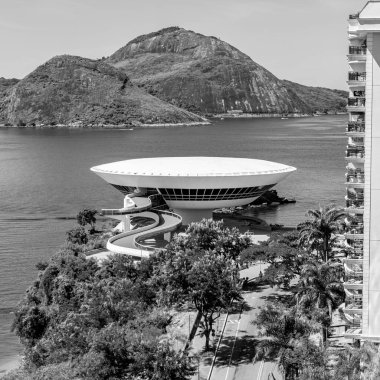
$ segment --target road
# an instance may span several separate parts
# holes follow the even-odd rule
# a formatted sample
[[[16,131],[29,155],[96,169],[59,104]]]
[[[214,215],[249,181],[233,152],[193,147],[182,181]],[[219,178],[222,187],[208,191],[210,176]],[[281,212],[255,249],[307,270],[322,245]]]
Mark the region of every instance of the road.
[[[228,315],[225,330],[218,350],[215,359],[215,363],[209,380],[283,380],[282,376],[274,362],[254,362],[258,337],[257,327],[250,322],[255,320],[259,307],[264,305],[265,301],[272,296],[283,293],[268,286],[265,286],[254,290],[243,292],[243,296],[246,302],[247,306],[243,311],[237,310]],[[199,373],[194,374],[191,380],[207,380],[210,372],[213,355],[204,354],[202,359],[199,362]],[[258,278],[260,270],[264,271],[265,265],[256,265],[239,272],[242,278],[247,277],[250,279]],[[192,355],[201,352],[204,344],[204,339],[196,336],[192,343],[193,348]],[[221,331],[226,315],[222,315],[216,326],[217,333]],[[273,372],[274,378],[269,375]]]
[[[250,322],[254,321],[259,307],[263,305],[268,296],[274,295],[275,291],[269,287],[263,287],[257,292],[245,292],[243,295],[248,307],[241,314],[235,313],[229,316],[225,332],[219,349],[217,355],[214,368],[210,380],[273,380],[270,375],[272,372],[276,380],[282,380],[282,376],[274,362],[253,362],[258,335],[257,327]]]

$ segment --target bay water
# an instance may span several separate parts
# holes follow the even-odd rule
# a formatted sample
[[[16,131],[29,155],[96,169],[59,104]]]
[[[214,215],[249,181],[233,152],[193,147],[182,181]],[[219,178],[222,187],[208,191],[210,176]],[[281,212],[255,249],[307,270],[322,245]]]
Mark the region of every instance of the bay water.
[[[344,179],[345,167],[344,154],[346,143],[344,132],[348,116],[339,115],[292,119],[244,119],[218,120],[207,126],[133,129],[120,130],[28,129],[0,129],[0,369],[22,351],[17,338],[10,330],[13,310],[38,273],[35,266],[39,261],[48,259],[64,241],[66,231],[75,225],[75,215],[82,208],[119,208],[122,204],[123,196],[88,169],[92,166],[125,159],[162,156],[225,156],[264,159],[294,166],[299,169],[276,187],[280,195],[296,199],[298,203],[278,206],[261,207],[254,210],[254,214],[268,222],[294,226],[304,219],[306,210],[330,203],[344,205]]]

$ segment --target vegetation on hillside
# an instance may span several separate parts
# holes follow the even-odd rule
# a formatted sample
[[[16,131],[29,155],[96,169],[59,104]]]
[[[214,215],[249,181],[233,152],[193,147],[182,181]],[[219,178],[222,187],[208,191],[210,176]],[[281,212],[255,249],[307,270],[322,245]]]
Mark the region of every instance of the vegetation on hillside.
[[[46,125],[98,126],[111,125],[133,125],[159,123],[177,123],[198,122],[203,121],[200,117],[162,101],[148,94],[131,83],[128,76],[124,72],[113,67],[101,60],[96,61],[79,57],[65,55],[55,57],[39,67],[12,87],[7,90],[6,95],[0,98],[0,119],[11,125],[23,126]]]
[[[280,80],[245,54],[227,43],[215,37],[204,35],[177,27],[170,27],[150,34],[139,36],[111,55],[107,60],[113,65],[124,70],[131,78],[133,82],[159,98],[191,111],[203,114],[220,114],[236,108],[248,113],[276,113],[280,114],[326,112],[345,112],[348,92],[316,87],[304,86],[285,80]]]
[[[191,123],[204,121],[199,115],[212,115],[225,113],[231,110],[240,110],[247,113],[266,114],[311,114],[317,112],[345,112],[347,92],[325,88],[305,86],[278,78],[239,50],[220,39],[177,27],[169,27],[158,31],[136,37],[109,57],[95,60],[65,55],[54,57],[21,80],[0,78],[0,123],[18,126],[51,125],[89,126],[93,127],[163,123]]]
[[[107,60],[110,64],[125,71],[133,82],[153,95],[185,109],[202,114],[220,114],[235,109],[250,113],[311,113],[311,108],[294,93],[289,93],[283,83],[271,73],[236,48],[217,38],[200,34],[189,30],[174,27],[165,29],[146,35],[140,36],[133,40],[110,56]]]
[[[286,80],[282,80],[283,84],[285,85],[289,92],[295,94],[307,104],[311,108],[313,113],[325,113],[346,112],[348,93],[347,91],[317,87],[307,86]]]

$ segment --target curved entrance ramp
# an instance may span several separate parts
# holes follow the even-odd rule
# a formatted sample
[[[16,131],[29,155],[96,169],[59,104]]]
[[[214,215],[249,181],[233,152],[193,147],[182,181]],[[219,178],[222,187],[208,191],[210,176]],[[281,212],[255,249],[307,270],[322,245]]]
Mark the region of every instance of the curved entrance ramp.
[[[150,197],[139,197],[132,193],[126,197],[125,207],[118,209],[106,209],[102,210],[102,214],[122,221],[124,216],[133,217],[137,217],[147,219],[151,221],[149,224],[120,233],[114,236],[109,239],[106,246],[107,252],[102,252],[89,256],[101,260],[102,260],[115,253],[129,255],[140,259],[149,257],[151,253],[159,249],[143,243],[146,239],[177,230],[182,225],[182,217],[178,214],[169,211],[152,209],[152,203]]]

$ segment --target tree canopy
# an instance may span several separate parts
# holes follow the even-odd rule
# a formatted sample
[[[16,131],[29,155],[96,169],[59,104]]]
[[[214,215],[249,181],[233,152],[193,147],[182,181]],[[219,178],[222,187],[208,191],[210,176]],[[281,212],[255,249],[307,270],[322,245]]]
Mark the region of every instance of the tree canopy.
[[[260,261],[269,264],[264,273],[264,280],[268,281],[271,285],[281,285],[288,289],[291,280],[300,275],[304,264],[310,260],[310,254],[305,250],[299,248],[299,235],[298,230],[284,233],[273,233],[268,240],[248,248],[241,253],[241,262],[254,262]]]
[[[175,351],[169,344],[161,340],[171,319],[167,311],[157,306],[157,294],[150,285],[150,278],[146,276],[146,271],[126,256],[114,255],[99,266],[94,260],[88,259],[82,254],[76,255],[67,250],[54,255],[49,264],[39,275],[38,279],[28,290],[15,315],[13,327],[25,347],[25,360],[30,370],[37,370],[43,367],[70,362],[76,375],[84,379],[115,379],[138,376],[142,379],[184,379],[192,372],[189,360]]]
[[[189,377],[193,371],[187,351],[175,351],[173,343],[167,336],[167,329],[172,319],[171,311],[177,307],[195,306],[202,318],[201,326],[208,350],[215,318],[230,305],[231,301],[240,299],[240,287],[237,261],[235,260],[242,249],[250,244],[249,240],[239,234],[237,230],[227,230],[222,223],[204,220],[200,223],[190,225],[184,236],[176,236],[166,249],[140,261],[134,261],[127,256],[114,254],[100,264],[85,255],[84,228],[70,231],[69,238],[75,240],[52,256],[49,262],[38,264],[39,273],[37,278],[27,291],[15,313],[13,328],[25,347],[25,369],[39,378],[60,378],[59,371],[66,367],[73,378],[103,380],[107,379],[164,380],[183,380]]]
[[[299,224],[297,228],[300,232],[300,245],[304,246],[310,251],[316,251],[322,261],[326,262],[331,258],[333,251],[334,244],[336,243],[336,235],[342,231],[342,227],[343,219],[347,217],[347,215],[344,210],[333,205],[329,205],[315,210],[308,210],[307,215],[310,218],[304,222]]]
[[[86,226],[88,223],[90,226],[90,231],[94,231],[96,220],[96,219],[95,215],[98,213],[96,209],[87,209],[85,208],[78,213],[77,217],[77,221],[80,226]]]
[[[203,221],[191,223],[188,227],[183,235],[173,240],[168,248],[173,246],[177,249],[182,249],[205,251],[212,251],[223,256],[234,260],[238,260],[241,253],[244,249],[248,248],[251,244],[249,237],[242,235],[240,231],[236,228],[226,228],[223,221],[215,221],[211,219],[203,219]]]
[[[268,359],[277,360],[286,380],[301,379],[326,379],[326,377],[319,377],[319,373],[326,375],[326,364],[327,358],[324,351],[311,339],[311,335],[318,330],[318,325],[311,320],[302,316],[295,307],[288,308],[280,303],[275,304],[268,303],[261,308],[254,323],[258,326],[262,339],[259,344],[257,353],[256,360]],[[310,366],[312,366],[312,370],[310,373]],[[305,377],[307,375],[311,377]]]
[[[156,270],[155,280],[162,291],[161,296],[165,305],[177,305],[187,302],[191,303],[202,316],[202,320],[201,324],[205,338],[205,349],[210,350],[210,334],[214,334],[213,324],[223,311],[227,310],[233,300],[241,300],[240,294],[241,288],[239,281],[239,273],[236,264],[232,259],[228,259],[214,252],[208,251],[197,251],[191,250],[168,251],[166,257],[166,262]]]

